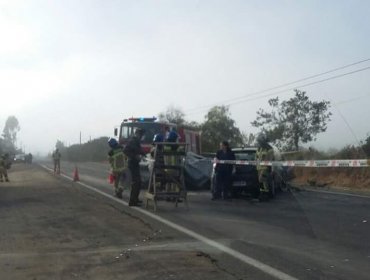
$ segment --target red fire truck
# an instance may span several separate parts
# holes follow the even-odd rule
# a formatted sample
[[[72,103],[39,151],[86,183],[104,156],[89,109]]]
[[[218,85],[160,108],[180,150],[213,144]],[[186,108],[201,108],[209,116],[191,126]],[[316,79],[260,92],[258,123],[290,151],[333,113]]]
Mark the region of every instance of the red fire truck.
[[[118,128],[115,128],[114,134],[119,140],[119,144],[125,145],[130,137],[134,134],[136,128],[140,128],[145,130],[145,133],[141,143],[143,148],[144,152],[148,153],[150,151],[153,140],[155,134],[164,132],[166,127],[171,128],[169,129],[175,128],[179,136],[179,143],[188,143],[188,150],[200,155],[201,151],[200,132],[170,123],[166,122],[158,121],[155,117],[149,118],[139,117],[141,118],[135,118],[131,117],[133,118],[124,119],[120,126],[119,130],[118,132]]]

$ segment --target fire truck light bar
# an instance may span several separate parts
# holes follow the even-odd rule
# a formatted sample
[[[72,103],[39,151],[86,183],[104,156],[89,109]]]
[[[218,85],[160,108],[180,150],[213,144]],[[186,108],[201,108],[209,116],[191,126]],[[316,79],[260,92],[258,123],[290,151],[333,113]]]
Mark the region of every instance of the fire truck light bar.
[[[157,118],[156,117],[148,118],[141,117],[139,118],[132,118],[124,119],[124,122],[130,121],[133,122],[153,122],[157,120]]]

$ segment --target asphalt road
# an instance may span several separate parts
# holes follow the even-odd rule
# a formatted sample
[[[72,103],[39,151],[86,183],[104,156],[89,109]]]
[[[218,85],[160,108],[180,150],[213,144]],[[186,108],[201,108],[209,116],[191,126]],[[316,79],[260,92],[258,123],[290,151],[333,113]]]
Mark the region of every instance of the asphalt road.
[[[279,194],[275,200],[265,203],[244,199],[229,201],[211,201],[209,192],[189,192],[189,211],[181,205],[176,209],[172,203],[160,202],[156,216],[180,226],[180,230],[176,231],[159,222],[159,227],[169,231],[175,236],[172,244],[177,244],[176,235],[187,236],[187,241],[180,242],[183,249],[190,250],[199,249],[221,270],[234,279],[369,279],[370,271],[370,198],[366,197],[316,192],[295,191]],[[107,183],[109,168],[107,164],[87,163],[78,165],[80,181],[110,196],[113,192],[113,187]],[[120,204],[125,209],[132,211],[132,215],[148,222],[153,222],[154,219],[136,210]],[[65,175],[72,177],[75,165],[70,163],[62,163],[62,170]],[[100,195],[102,200],[96,200],[94,204],[107,204],[110,199]],[[195,239],[187,234],[186,229],[203,237]],[[128,191],[124,192],[124,201],[127,201]],[[210,275],[205,275],[203,279],[214,279]],[[215,244],[207,244],[207,240],[215,241]],[[225,248],[231,249],[230,253]]]

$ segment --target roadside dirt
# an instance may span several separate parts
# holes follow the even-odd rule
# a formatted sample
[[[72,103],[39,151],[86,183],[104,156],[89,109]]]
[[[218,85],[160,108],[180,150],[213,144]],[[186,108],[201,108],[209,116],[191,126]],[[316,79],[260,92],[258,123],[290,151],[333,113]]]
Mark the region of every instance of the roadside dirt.
[[[341,190],[347,190],[368,193],[370,193],[370,168],[366,167],[362,168],[323,168],[319,169],[313,168],[294,168],[294,178],[291,183],[296,186],[305,186],[323,188],[329,188]]]
[[[235,277],[219,268],[216,261],[210,258],[202,257],[204,254],[185,245],[194,241],[163,226],[147,222],[133,216],[122,206],[86,191],[73,184],[46,172],[36,165],[17,164],[9,171],[10,183],[0,183],[0,279],[4,280],[25,279],[29,280],[54,279],[190,279],[235,279]]]

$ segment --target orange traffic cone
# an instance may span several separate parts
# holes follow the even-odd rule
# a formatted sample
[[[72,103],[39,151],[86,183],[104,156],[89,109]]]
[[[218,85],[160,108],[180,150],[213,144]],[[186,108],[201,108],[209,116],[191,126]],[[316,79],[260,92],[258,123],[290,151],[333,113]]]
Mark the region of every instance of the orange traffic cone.
[[[74,182],[81,180],[79,178],[78,169],[76,165],[74,172],[73,179]]]

